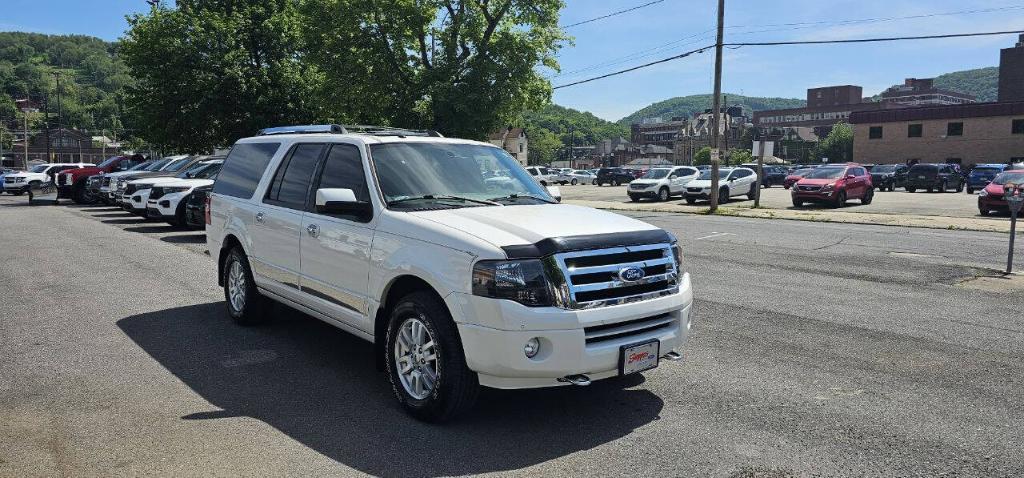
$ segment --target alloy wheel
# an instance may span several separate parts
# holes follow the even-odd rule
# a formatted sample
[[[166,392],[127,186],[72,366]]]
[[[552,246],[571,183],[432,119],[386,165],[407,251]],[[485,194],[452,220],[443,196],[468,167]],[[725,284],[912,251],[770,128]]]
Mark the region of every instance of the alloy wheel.
[[[414,399],[421,400],[428,398],[436,387],[440,369],[440,364],[434,339],[429,330],[420,317],[411,317],[402,322],[395,340],[393,354],[395,369],[402,385],[406,392]]]
[[[236,312],[240,312],[244,309],[246,297],[246,277],[242,265],[237,261],[233,261],[229,270],[228,281],[228,293],[231,305]]]

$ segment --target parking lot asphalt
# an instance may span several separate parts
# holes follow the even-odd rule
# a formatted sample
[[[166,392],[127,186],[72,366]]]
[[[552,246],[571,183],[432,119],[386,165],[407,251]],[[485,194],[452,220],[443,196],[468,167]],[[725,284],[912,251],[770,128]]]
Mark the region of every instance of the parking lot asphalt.
[[[646,374],[585,387],[512,392],[487,390],[472,413],[444,427],[423,424],[406,417],[394,402],[384,376],[375,370],[370,344],[282,306],[268,325],[242,329],[229,322],[200,233],[178,232],[102,207],[24,206],[24,198],[1,197],[0,214],[0,476],[339,475],[426,476],[480,474],[535,476],[863,476],[1018,476],[1023,474],[1024,324],[1021,282],[992,273],[1005,262],[1005,234],[653,213],[634,216],[674,232],[683,241],[684,267],[693,275],[696,300],[695,330],[682,362],[666,363]]]
[[[951,191],[946,193],[908,192],[901,189],[891,192],[876,191],[872,203],[868,205],[862,205],[859,200],[850,200],[841,212],[854,213],[896,214],[966,218],[981,218],[977,206],[977,194],[955,193]],[[568,185],[559,187],[565,200],[609,201],[623,203],[629,203],[626,191],[627,186],[598,186],[581,184],[574,186]],[[829,206],[809,204],[801,208],[795,208],[792,203],[790,191],[778,186],[761,190],[761,207],[784,210],[800,210],[829,209]],[[674,197],[668,203],[685,210],[689,209],[696,210],[707,209],[708,203],[704,200],[690,207],[681,197]],[[752,207],[754,203],[745,196],[731,198],[729,205],[737,207]],[[991,220],[1007,221],[998,217]],[[641,200],[646,204],[652,200]]]

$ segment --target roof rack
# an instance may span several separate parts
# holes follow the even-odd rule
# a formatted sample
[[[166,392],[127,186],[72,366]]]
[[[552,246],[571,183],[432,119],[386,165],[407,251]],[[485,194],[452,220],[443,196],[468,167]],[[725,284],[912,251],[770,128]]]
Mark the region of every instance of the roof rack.
[[[364,134],[382,136],[414,136],[443,137],[439,132],[432,130],[417,130],[385,126],[325,124],[321,125],[300,125],[273,127],[260,130],[258,135],[304,134]]]

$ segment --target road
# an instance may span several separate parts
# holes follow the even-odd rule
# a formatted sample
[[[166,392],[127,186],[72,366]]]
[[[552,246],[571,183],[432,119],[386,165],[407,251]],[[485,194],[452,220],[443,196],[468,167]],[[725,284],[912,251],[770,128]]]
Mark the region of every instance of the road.
[[[891,192],[876,191],[871,205],[861,205],[858,200],[850,200],[843,211],[850,212],[889,214],[911,214],[915,215],[981,218],[977,206],[977,193],[969,195],[964,192],[930,193],[924,192],[908,193],[901,189]],[[625,203],[629,202],[626,192],[626,186],[619,187],[586,185],[561,186],[560,190],[565,200],[584,200],[611,201]],[[761,202],[763,207],[774,209],[794,209],[789,190],[778,186],[762,190]],[[693,206],[688,206],[681,198],[675,197],[668,204],[676,205],[681,209],[707,209],[707,202],[699,202]],[[730,205],[752,207],[754,203],[743,196],[733,197]],[[828,209],[828,206],[808,204],[803,209]],[[992,221],[1006,221],[1008,217],[1004,214],[993,217]]]
[[[456,423],[432,427],[407,418],[395,404],[384,376],[375,370],[370,345],[306,316],[278,306],[271,324],[252,328],[234,327],[225,314],[211,259],[204,253],[200,235],[143,223],[113,209],[21,205],[25,199],[0,198],[0,281],[3,285],[0,338],[0,476],[276,475],[345,475],[420,476],[486,474],[529,476],[808,476],[1019,476],[1024,473],[1024,386],[1024,324],[1021,282],[987,278],[1004,260],[1005,237],[985,233],[652,213],[639,218],[674,231],[683,242],[686,268],[693,274],[697,300],[695,332],[682,362],[666,363],[642,376],[580,388],[508,392],[485,390],[475,410]]]

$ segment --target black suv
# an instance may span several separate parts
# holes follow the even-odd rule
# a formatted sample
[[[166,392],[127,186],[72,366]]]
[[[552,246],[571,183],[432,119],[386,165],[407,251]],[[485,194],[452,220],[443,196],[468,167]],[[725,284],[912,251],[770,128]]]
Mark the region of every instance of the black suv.
[[[786,177],[788,176],[788,170],[777,166],[763,166],[763,172],[764,176],[762,180],[763,187],[769,188],[775,185],[784,186]],[[754,168],[755,172],[756,168]]]
[[[905,187],[907,178],[908,166],[899,164],[897,165],[878,165],[871,169],[871,177],[873,186],[880,191],[894,191],[896,187]]]
[[[932,192],[936,190],[940,192],[945,192],[951,188],[954,188],[956,192],[961,192],[964,187],[965,180],[956,166],[949,164],[928,164],[920,163],[914,165],[908,170],[905,188],[908,192],[912,193],[919,189],[924,189],[928,192]]]
[[[599,186],[606,184],[617,186],[628,183],[635,179],[633,175],[622,168],[602,168],[597,171],[596,184]]]

